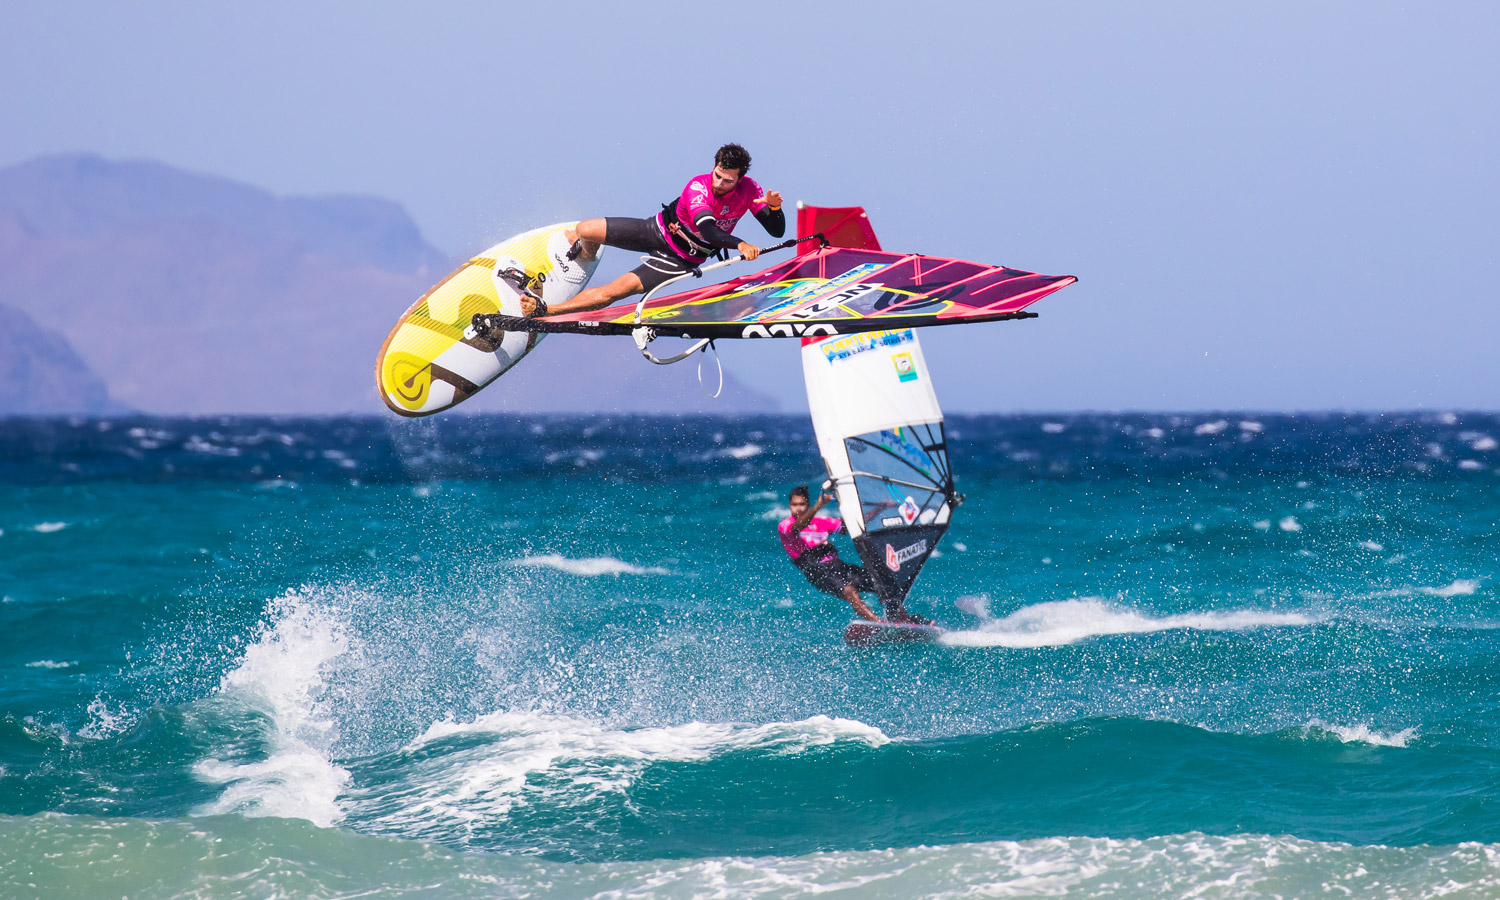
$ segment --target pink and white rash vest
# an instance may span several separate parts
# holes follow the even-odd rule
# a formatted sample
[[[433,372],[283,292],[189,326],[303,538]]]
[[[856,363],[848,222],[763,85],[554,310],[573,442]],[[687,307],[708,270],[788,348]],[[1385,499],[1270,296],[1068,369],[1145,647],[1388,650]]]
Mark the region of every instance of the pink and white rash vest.
[[[778,524],[778,534],[786,552],[795,562],[804,553],[816,550],[821,554],[812,558],[820,559],[836,552],[836,548],[829,542],[829,538],[843,529],[843,524],[841,520],[829,517],[815,516],[800,533],[793,530],[796,520],[794,516],[789,516]]]
[[[760,185],[747,175],[742,177],[733,190],[719,198],[712,193],[713,173],[705,173],[691,179],[683,189],[675,208],[678,224],[689,232],[693,239],[700,242],[704,240],[693,223],[705,212],[712,214],[718,227],[727,233],[732,231],[742,217],[748,212],[757,212],[766,206],[766,202],[758,200],[764,193]],[[698,261],[701,257],[684,253],[671,236],[662,215],[658,213],[657,224],[673,249],[686,259]]]

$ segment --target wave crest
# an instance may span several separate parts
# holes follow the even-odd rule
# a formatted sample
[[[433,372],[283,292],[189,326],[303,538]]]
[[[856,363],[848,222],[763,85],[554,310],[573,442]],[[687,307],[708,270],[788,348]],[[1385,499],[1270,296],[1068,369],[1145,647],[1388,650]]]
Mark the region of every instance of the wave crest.
[[[400,752],[407,775],[399,798],[373,795],[361,798],[381,824],[403,834],[452,833],[453,826],[474,830],[507,815],[517,803],[569,805],[628,789],[647,766],[657,762],[693,762],[744,749],[772,755],[791,754],[844,741],[878,747],[891,742],[880,730],[857,721],[819,715],[801,721],[761,724],[693,722],[665,727],[615,728],[571,717],[525,712],[496,712],[468,722],[438,721]]]
[[[1318,619],[1302,613],[1279,613],[1261,610],[1244,610],[1225,612],[1201,612],[1155,617],[1096,598],[1085,598],[1042,603],[1025,607],[1001,619],[989,619],[986,605],[974,598],[962,598],[966,611],[974,612],[984,620],[978,629],[951,632],[941,637],[943,643],[957,646],[1031,648],[1068,645],[1090,638],[1114,635],[1139,634],[1178,629],[1213,631],[1236,631],[1268,627],[1302,626],[1314,623]]]
[[[248,648],[239,664],[224,676],[219,689],[220,696],[238,700],[267,712],[275,728],[271,753],[266,759],[253,762],[227,762],[209,758],[194,765],[194,773],[204,780],[226,785],[222,795],[199,812],[301,818],[326,827],[342,817],[337,797],[349,779],[349,773],[329,759],[334,723],[320,706],[326,664],[349,651],[350,643],[338,621],[329,613],[293,591],[272,602],[269,623],[256,642]]]

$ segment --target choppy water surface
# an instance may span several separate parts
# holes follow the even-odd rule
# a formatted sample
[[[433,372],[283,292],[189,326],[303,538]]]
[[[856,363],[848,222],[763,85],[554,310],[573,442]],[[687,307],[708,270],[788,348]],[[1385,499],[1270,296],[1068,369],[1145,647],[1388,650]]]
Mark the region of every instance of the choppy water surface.
[[[1500,417],[1473,413],[1374,416],[1114,416],[957,418],[951,423],[956,474],[968,500],[914,592],[913,608],[956,630],[941,645],[851,651],[838,637],[848,608],[811,590],[784,558],[773,533],[789,487],[821,476],[806,419],[460,418],[431,421],[222,419],[0,420],[0,861],[0,896],[703,896],[1067,894],[1071,896],[1491,896],[1500,891],[1500,608],[1495,591],[1500,530]]]

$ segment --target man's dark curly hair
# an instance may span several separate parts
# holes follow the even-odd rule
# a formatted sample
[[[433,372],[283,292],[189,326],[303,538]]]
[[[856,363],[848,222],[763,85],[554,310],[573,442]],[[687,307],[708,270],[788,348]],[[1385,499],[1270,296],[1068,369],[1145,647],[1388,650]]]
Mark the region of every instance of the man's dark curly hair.
[[[806,485],[800,485],[793,488],[790,493],[790,498],[796,498],[800,496],[804,501],[810,502],[809,487]]]
[[[715,164],[726,169],[738,169],[742,176],[747,173],[751,163],[751,157],[747,150],[737,143],[728,143],[719,148],[715,155]]]

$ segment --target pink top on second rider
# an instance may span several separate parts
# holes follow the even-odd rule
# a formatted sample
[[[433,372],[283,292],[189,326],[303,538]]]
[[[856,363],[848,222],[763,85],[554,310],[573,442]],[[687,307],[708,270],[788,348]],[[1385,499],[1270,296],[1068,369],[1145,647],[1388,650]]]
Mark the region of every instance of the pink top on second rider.
[[[679,225],[688,230],[695,240],[703,240],[693,223],[706,211],[712,214],[719,228],[730,233],[741,218],[748,212],[757,212],[767,205],[762,199],[764,193],[760,185],[748,176],[742,176],[735,188],[723,197],[715,197],[712,192],[712,173],[706,173],[695,177],[686,184],[676,205],[675,211]],[[671,239],[662,215],[658,214],[657,223],[664,236],[668,236],[668,242],[681,257],[696,261],[699,257],[684,253]]]
[[[800,533],[793,530],[796,520],[794,516],[789,516],[778,524],[778,534],[785,550],[793,560],[797,560],[803,553],[819,549],[821,554],[813,559],[821,559],[835,552],[836,548],[829,541],[831,535],[842,530],[844,526],[841,520],[828,517],[815,516]]]

